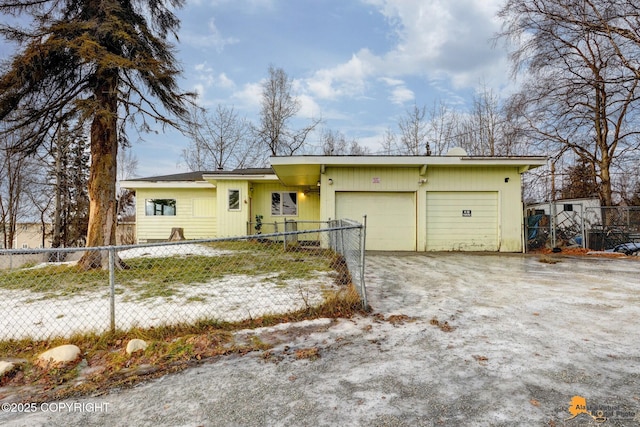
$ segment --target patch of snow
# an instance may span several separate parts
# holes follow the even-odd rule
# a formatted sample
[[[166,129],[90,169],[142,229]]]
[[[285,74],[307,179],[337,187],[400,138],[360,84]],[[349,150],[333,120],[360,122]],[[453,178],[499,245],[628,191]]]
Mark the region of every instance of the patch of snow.
[[[325,292],[338,289],[328,272],[318,272],[314,277],[303,280],[297,279],[279,280],[276,273],[255,276],[241,275],[227,276],[204,283],[171,286],[178,292],[172,297],[159,297],[140,299],[136,292],[118,286],[115,298],[115,320],[116,328],[124,330],[134,327],[148,327],[166,324],[189,323],[204,319],[214,319],[233,322],[266,315],[287,313],[323,303]],[[108,291],[97,292],[60,298],[53,298],[34,292],[0,290],[0,299],[12,303],[0,305],[0,339],[31,337],[37,339],[44,339],[55,336],[69,336],[75,333],[94,331],[107,331],[110,327],[110,300]]]
[[[135,248],[124,250],[118,252],[119,257],[124,260],[134,258],[162,257],[183,256],[195,255],[204,256],[211,256],[211,257],[230,254],[235,252],[228,250],[221,250],[197,244],[178,244],[176,245],[155,246]]]

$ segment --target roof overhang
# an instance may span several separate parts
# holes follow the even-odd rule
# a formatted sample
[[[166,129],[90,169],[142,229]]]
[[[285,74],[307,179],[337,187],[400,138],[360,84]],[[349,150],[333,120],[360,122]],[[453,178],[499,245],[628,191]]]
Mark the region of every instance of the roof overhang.
[[[246,181],[250,182],[269,181],[278,181],[278,176],[275,174],[203,174],[203,179],[215,185],[216,182],[221,181]]]
[[[449,156],[290,156],[288,157],[270,157],[271,165],[277,176],[284,185],[291,186],[314,186],[328,167],[358,168],[363,167],[417,168],[420,168],[419,173],[424,176],[428,167],[517,167],[520,173],[546,164],[548,158],[539,156],[497,157]]]
[[[163,181],[128,180],[119,182],[120,188],[135,189],[158,188],[187,188],[192,189],[215,188],[215,185],[206,181]]]

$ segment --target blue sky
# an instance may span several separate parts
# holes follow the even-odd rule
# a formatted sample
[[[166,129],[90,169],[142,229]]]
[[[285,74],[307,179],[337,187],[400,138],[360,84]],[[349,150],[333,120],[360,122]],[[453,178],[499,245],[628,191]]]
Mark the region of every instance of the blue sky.
[[[201,105],[214,108],[219,103],[234,107],[242,115],[255,122],[259,109],[261,82],[266,76],[269,65],[281,68],[294,80],[294,86],[302,106],[299,117],[323,117],[325,127],[356,139],[374,152],[378,150],[385,129],[396,126],[398,118],[415,104],[430,106],[440,100],[465,111],[472,92],[483,83],[500,94],[510,86],[505,50],[499,46],[494,48],[491,39],[501,26],[496,14],[502,0],[189,0],[184,8],[178,12],[182,25],[177,46],[184,73],[182,88],[199,92]],[[146,135],[143,141],[134,143],[133,150],[139,161],[137,175],[144,176],[184,171],[180,156],[188,141],[179,133],[169,132],[163,135]],[[319,134],[310,136],[310,144],[319,146]]]
[[[338,131],[377,152],[386,128],[396,127],[397,119],[415,104],[430,107],[439,100],[462,110],[468,108],[469,99],[475,88],[485,84],[499,94],[508,89],[510,84],[505,50],[499,46],[494,49],[491,39],[501,26],[495,15],[503,0],[187,0],[185,7],[177,11],[182,23],[176,50],[184,73],[180,82],[182,89],[198,91],[200,105],[214,108],[219,103],[234,107],[242,115],[255,122],[259,108],[261,82],[266,76],[269,65],[281,68],[294,80],[295,91],[301,103],[300,118],[322,117],[326,128]],[[131,132],[132,149],[139,161],[137,176],[146,176],[173,173],[187,170],[179,157],[188,144],[187,138],[172,130],[160,133],[143,135],[144,141]],[[311,135],[311,145],[319,145],[319,135]]]

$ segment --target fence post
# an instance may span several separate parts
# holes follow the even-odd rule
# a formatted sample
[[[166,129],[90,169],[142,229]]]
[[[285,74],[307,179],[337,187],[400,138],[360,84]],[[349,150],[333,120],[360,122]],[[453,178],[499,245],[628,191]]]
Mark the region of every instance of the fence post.
[[[580,220],[581,218],[580,224],[581,228],[580,230],[582,237],[582,248],[587,248],[586,242],[587,240],[585,221],[585,218],[586,214],[584,205],[581,202],[580,207]]]
[[[552,200],[550,203],[550,219],[549,223],[551,239],[552,244],[552,248],[555,248],[557,246],[556,237],[556,206],[555,201]]]
[[[110,294],[110,329],[111,333],[115,333],[116,328],[115,323],[115,248],[112,246],[110,246],[108,251],[109,255],[109,272]]]
[[[361,235],[361,239],[360,246],[361,244],[360,253],[360,280],[361,294],[364,310],[368,309],[368,305],[366,293],[365,278],[365,257],[366,237],[366,233],[367,215],[363,215],[363,224],[360,229]]]
[[[283,248],[286,253],[287,247],[287,236],[286,233],[283,237]],[[285,216],[284,221],[284,231],[285,233],[288,232],[287,222],[287,218]]]

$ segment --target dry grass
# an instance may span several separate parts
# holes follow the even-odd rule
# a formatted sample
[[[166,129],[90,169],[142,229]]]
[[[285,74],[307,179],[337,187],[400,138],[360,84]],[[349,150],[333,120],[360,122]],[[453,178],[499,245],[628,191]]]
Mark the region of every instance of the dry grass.
[[[320,357],[319,350],[317,347],[313,347],[309,348],[297,349],[295,352],[295,358],[297,359],[301,359],[316,360]]]
[[[430,320],[430,324],[434,326],[437,326],[441,331],[446,332],[451,332],[455,330],[456,328],[448,323],[448,321],[440,321],[435,317]]]
[[[349,285],[340,292],[327,297],[324,304],[284,315],[269,316],[233,323],[203,321],[190,325],[181,325],[134,329],[124,332],[76,335],[68,339],[59,338],[45,341],[13,340],[0,342],[0,353],[3,357],[18,361],[19,368],[0,379],[0,399],[4,399],[13,392],[24,401],[39,402],[79,395],[100,394],[113,387],[133,385],[147,379],[161,376],[172,372],[176,372],[222,355],[235,354],[244,354],[255,351],[265,351],[272,347],[257,338],[239,343],[234,339],[234,331],[318,318],[348,318],[363,311],[361,301],[353,286]],[[46,370],[38,367],[35,363],[37,355],[48,349],[63,344],[75,344],[82,350],[83,360],[79,363]],[[136,337],[151,343],[146,350],[127,355],[124,349],[128,341]],[[317,348],[296,351],[296,358],[315,360],[320,356]]]

